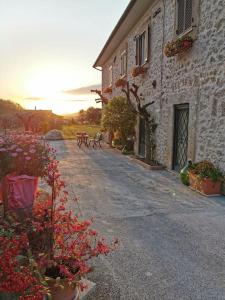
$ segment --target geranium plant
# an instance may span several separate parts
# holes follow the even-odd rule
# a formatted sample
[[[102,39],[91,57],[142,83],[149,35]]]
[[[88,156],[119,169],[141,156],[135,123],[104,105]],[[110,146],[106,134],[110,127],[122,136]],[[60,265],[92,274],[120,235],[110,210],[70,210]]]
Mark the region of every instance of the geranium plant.
[[[189,178],[191,188],[198,191],[203,194],[208,196],[211,195],[219,195],[221,192],[221,185],[223,177],[222,173],[210,162],[206,160],[195,164],[190,165]]]
[[[191,48],[193,44],[193,38],[190,36],[185,36],[183,37],[178,39],[174,41],[169,41],[166,45],[164,49],[164,54],[168,57],[172,57],[178,54]]]
[[[208,178],[214,181],[222,180],[223,176],[221,172],[216,168],[212,162],[205,160],[204,161],[190,165],[190,173],[197,175],[200,179]]]
[[[12,173],[16,175],[41,176],[42,178],[46,173],[46,168],[49,161],[49,150],[43,142],[38,137],[34,135],[22,134],[10,134],[12,135],[7,135],[0,138],[0,179],[1,179],[8,174]]]
[[[147,71],[147,68],[143,66],[137,66],[133,68],[131,72],[132,77],[136,77],[140,75],[144,75]]]

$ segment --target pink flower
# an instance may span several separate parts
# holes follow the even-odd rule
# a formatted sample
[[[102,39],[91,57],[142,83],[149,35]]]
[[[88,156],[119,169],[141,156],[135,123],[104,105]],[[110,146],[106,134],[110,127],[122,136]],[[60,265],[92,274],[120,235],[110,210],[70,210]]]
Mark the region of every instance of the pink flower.
[[[35,149],[30,149],[29,152],[33,154],[37,152],[36,151]]]
[[[0,148],[0,152],[6,152],[8,150],[5,148]]]
[[[26,152],[24,152],[24,155],[27,156],[29,154]]]
[[[18,146],[14,144],[14,146],[13,144],[10,148],[10,150],[13,150]]]
[[[21,152],[24,151],[20,148],[17,148],[16,151],[17,152]]]
[[[27,156],[24,158],[28,161],[31,160],[31,157]]]
[[[16,153],[17,152],[11,154],[12,157],[17,157],[19,155]]]

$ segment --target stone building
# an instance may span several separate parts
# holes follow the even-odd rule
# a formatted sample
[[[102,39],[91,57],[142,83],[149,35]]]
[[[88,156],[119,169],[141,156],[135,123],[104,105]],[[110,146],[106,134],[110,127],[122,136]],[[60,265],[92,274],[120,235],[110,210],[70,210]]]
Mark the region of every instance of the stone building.
[[[225,4],[224,0],[131,0],[128,6],[112,32],[96,61],[94,67],[102,71],[102,90],[109,86],[113,87],[110,97],[121,95],[121,90],[115,87],[115,82],[120,78],[124,78],[130,82],[134,82],[139,85],[146,102],[155,101],[154,105],[150,107],[157,123],[156,140],[157,145],[156,150],[157,160],[168,168],[178,170],[186,163],[187,159],[194,161],[209,159],[225,172]],[[191,37],[193,43],[191,48],[171,57],[167,57],[164,52],[164,48],[169,41],[175,41]],[[145,156],[145,127],[139,119],[136,132],[135,152],[141,156]],[[133,78],[130,71],[137,66],[143,66],[146,71],[144,75]]]

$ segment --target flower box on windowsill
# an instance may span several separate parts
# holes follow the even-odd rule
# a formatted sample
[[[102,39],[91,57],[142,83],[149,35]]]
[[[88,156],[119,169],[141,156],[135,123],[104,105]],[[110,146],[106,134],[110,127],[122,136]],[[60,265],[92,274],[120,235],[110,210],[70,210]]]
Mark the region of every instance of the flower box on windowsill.
[[[105,88],[103,92],[106,93],[111,94],[112,92],[112,87],[111,86],[107,86],[109,87]]]
[[[138,67],[134,67],[131,72],[132,77],[134,77],[134,78],[140,75],[142,75],[146,74],[147,70],[147,68],[143,66],[136,66]]]
[[[172,41],[168,42],[164,48],[164,54],[168,57],[172,57],[183,52],[188,50],[188,49],[192,48],[193,44],[193,38],[190,36],[184,36],[180,38],[179,37],[176,41]]]
[[[126,86],[127,82],[125,79],[121,78],[119,79],[115,82],[115,85],[117,88],[122,87],[122,88]]]

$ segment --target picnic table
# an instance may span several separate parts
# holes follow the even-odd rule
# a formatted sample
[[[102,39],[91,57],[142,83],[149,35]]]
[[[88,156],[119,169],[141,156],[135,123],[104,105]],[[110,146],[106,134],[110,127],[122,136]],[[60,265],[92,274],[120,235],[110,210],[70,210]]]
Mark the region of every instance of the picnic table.
[[[81,132],[76,134],[77,140],[77,144],[80,148],[83,143],[87,148],[89,146],[88,141],[89,135],[85,132]]]

